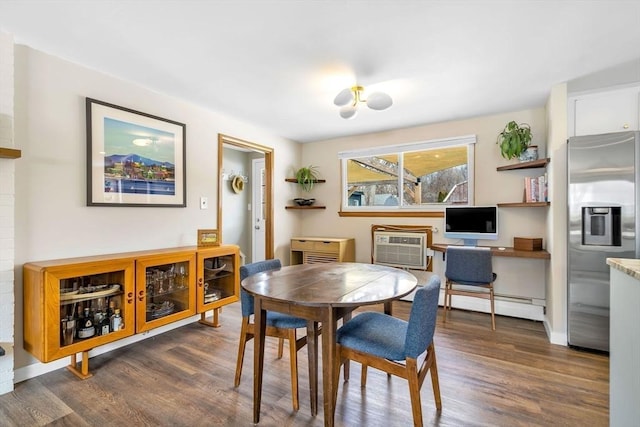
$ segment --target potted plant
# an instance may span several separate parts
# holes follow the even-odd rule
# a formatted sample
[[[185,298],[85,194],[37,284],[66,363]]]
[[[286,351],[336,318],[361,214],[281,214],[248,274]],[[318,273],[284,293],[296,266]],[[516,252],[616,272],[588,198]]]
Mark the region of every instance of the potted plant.
[[[295,172],[295,177],[298,183],[303,190],[309,192],[313,187],[315,183],[318,179],[317,167],[311,165],[306,167],[302,167]]]
[[[496,143],[500,146],[501,153],[504,158],[509,159],[521,157],[521,160],[526,161],[535,160],[537,157],[537,150],[534,158],[529,154],[526,156],[522,157],[529,148],[532,138],[531,130],[529,125],[525,123],[521,123],[519,124],[514,121],[509,121],[501,133],[498,135]]]

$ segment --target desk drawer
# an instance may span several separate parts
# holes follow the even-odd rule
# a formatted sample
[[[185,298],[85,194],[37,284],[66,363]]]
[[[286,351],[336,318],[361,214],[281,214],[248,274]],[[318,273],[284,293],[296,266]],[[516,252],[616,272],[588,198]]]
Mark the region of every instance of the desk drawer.
[[[340,242],[318,241],[291,239],[291,250],[304,251],[326,252],[339,254],[340,250]]]

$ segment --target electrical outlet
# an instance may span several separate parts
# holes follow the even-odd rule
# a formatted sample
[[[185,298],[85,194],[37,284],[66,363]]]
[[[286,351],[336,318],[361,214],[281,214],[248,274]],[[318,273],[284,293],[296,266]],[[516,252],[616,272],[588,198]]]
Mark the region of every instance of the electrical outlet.
[[[200,200],[200,209],[208,209],[208,198],[206,197],[201,197]]]

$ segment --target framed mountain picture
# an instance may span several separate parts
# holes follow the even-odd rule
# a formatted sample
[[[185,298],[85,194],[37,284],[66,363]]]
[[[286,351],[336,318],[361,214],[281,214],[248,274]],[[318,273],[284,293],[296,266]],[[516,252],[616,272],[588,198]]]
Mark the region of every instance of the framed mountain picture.
[[[167,207],[186,207],[186,125],[181,123],[86,97],[87,145],[87,206],[144,206]]]

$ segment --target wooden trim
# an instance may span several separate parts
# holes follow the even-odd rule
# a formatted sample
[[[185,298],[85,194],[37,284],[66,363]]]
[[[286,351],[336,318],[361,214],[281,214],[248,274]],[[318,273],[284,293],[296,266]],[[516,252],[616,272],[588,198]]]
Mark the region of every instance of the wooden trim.
[[[0,158],[11,159],[16,159],[21,157],[21,150],[17,149],[10,148],[0,147]]]
[[[440,211],[387,211],[389,212],[381,211],[364,211],[358,212],[344,211],[340,210],[338,213],[340,217],[416,217],[439,218],[444,218],[444,212]]]
[[[266,259],[272,259],[274,256],[274,215],[273,196],[274,192],[273,183],[274,157],[274,148],[268,147],[223,134],[218,134],[218,172],[217,176],[218,182],[218,192],[217,229],[222,231],[222,221],[223,217],[222,208],[222,202],[223,182],[221,177],[224,143],[252,151],[264,154],[265,168],[266,169],[265,178],[266,192],[265,197],[267,212],[266,218],[265,243],[265,255]]]

